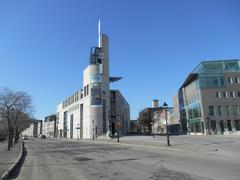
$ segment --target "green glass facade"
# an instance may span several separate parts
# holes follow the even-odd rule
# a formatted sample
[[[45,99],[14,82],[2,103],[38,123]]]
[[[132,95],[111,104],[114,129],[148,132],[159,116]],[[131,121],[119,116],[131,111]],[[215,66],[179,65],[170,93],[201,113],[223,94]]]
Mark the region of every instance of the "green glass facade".
[[[229,60],[225,61],[204,61],[197,66],[193,71],[192,73],[195,74],[197,74],[198,77],[197,82],[197,87],[202,88],[215,88],[224,87],[225,85],[224,76],[224,72],[240,72],[240,60]]]
[[[194,69],[192,73],[202,74],[206,73],[207,74],[212,73],[216,73],[231,72],[239,72],[240,70],[240,60],[238,59],[234,60],[229,60],[211,61],[203,61]]]
[[[201,121],[202,123],[201,116],[201,111],[200,104],[199,100],[189,105],[188,106],[188,121],[189,127],[191,130],[191,132],[202,132]]]
[[[197,90],[208,88],[211,89],[218,88],[222,88],[226,86],[228,80],[224,78],[224,72],[240,72],[240,59],[230,60],[208,61],[202,61],[190,74],[185,81],[181,87],[178,92],[179,107],[180,115],[180,121],[183,133],[192,132],[200,133],[204,133],[205,128],[204,125],[203,112],[201,112],[201,103],[198,92],[201,92]],[[196,92],[191,91],[191,95],[184,93],[189,93],[190,90],[186,91],[190,85],[196,87]],[[199,97],[192,96],[195,92]]]

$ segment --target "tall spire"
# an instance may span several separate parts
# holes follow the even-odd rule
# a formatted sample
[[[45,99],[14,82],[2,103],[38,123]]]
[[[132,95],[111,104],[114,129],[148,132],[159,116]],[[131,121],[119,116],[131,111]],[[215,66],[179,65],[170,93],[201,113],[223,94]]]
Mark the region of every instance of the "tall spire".
[[[101,38],[100,25],[100,17],[98,20],[98,47],[101,47]]]

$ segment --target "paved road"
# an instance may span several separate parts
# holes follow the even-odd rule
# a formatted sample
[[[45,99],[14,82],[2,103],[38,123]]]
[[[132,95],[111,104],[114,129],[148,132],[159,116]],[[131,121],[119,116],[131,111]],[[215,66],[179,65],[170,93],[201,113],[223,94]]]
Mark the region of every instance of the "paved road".
[[[223,135],[225,136],[219,135],[204,136],[200,135],[198,136],[190,135],[185,135],[181,136],[170,136],[171,143],[172,147],[178,149],[191,151],[201,153],[210,153],[217,149],[218,150],[217,154],[215,151],[214,154],[216,154],[226,156],[231,156],[235,158],[238,157],[240,158],[240,137],[239,135],[233,136],[235,135]],[[121,142],[123,143],[130,144],[142,144],[154,146],[166,146],[166,137],[164,136],[155,136],[155,139],[151,136],[126,136],[121,138]]]
[[[102,179],[123,179],[135,180],[133,179],[143,180],[147,179],[152,180],[156,179],[167,180],[203,180],[207,179],[226,180],[239,180],[240,174],[240,160],[239,156],[234,157],[222,154],[214,151],[210,152],[192,151],[192,149],[185,149],[172,147],[166,148],[142,145],[125,145],[99,142],[83,141],[59,140],[50,140],[32,139],[25,142],[27,153],[25,160],[20,169],[16,171],[12,179],[25,180],[47,180],[56,179],[60,180],[67,179],[95,180]]]

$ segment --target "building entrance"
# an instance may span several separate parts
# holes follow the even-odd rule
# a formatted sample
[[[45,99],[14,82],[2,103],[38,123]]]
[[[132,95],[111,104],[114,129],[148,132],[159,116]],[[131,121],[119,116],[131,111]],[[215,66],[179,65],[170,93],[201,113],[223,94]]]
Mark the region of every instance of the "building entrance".
[[[216,133],[216,129],[217,131],[216,126],[216,122],[217,121],[213,120],[211,122],[211,130],[212,130],[215,135]]]
[[[112,123],[112,135],[114,136],[116,132],[115,127],[115,123]]]
[[[231,120],[227,120],[228,131],[232,131],[232,129]]]
[[[223,134],[225,130],[224,129],[224,121],[222,119],[220,122],[220,128],[221,134]]]

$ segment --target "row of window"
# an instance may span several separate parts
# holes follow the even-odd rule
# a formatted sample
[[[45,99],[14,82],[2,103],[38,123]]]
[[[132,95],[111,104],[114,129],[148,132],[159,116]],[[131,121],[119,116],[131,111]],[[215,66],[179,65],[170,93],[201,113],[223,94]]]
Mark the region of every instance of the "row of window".
[[[78,101],[78,100],[83,98],[83,95],[82,90],[80,91],[75,92],[72,96],[71,96],[64,101],[62,103],[62,108],[64,108]]]
[[[239,107],[236,105],[231,106],[227,105],[224,108],[220,105],[218,105],[218,107],[217,105],[215,109],[215,106],[209,106],[209,115],[214,116],[214,115],[218,115],[220,116],[224,115],[224,114],[229,116],[230,115],[240,115]],[[226,110],[223,110],[224,109]]]
[[[85,98],[88,94],[89,96],[89,85],[85,86],[84,87],[84,96]]]
[[[238,77],[228,77],[227,80],[229,84],[240,84],[240,78]]]
[[[232,98],[236,98],[236,97],[240,98],[240,91],[234,92],[236,91],[229,91],[231,92],[223,91],[224,92],[217,91],[216,93],[216,97],[219,98],[223,98],[221,97],[225,98],[229,98],[228,97]]]
[[[234,126],[236,131],[240,131],[240,120],[238,119],[234,119],[236,120],[220,120],[219,125],[220,125],[219,129],[220,128],[219,130],[221,131],[225,131],[225,129],[228,129],[228,131],[232,131]],[[208,123],[207,125],[207,129],[211,129],[215,131],[218,129],[217,125],[217,121],[215,120],[211,120],[209,125]]]
[[[63,102],[62,104],[63,108],[64,108],[76,102],[80,99],[89,95],[89,85],[85,85],[87,86],[84,86],[84,90],[82,93],[82,90],[78,91],[72,95],[72,96],[68,98],[64,101]]]
[[[187,103],[186,101],[186,104],[191,104],[199,100],[200,96],[199,98],[199,93],[198,93],[194,95],[193,96],[186,99]]]

